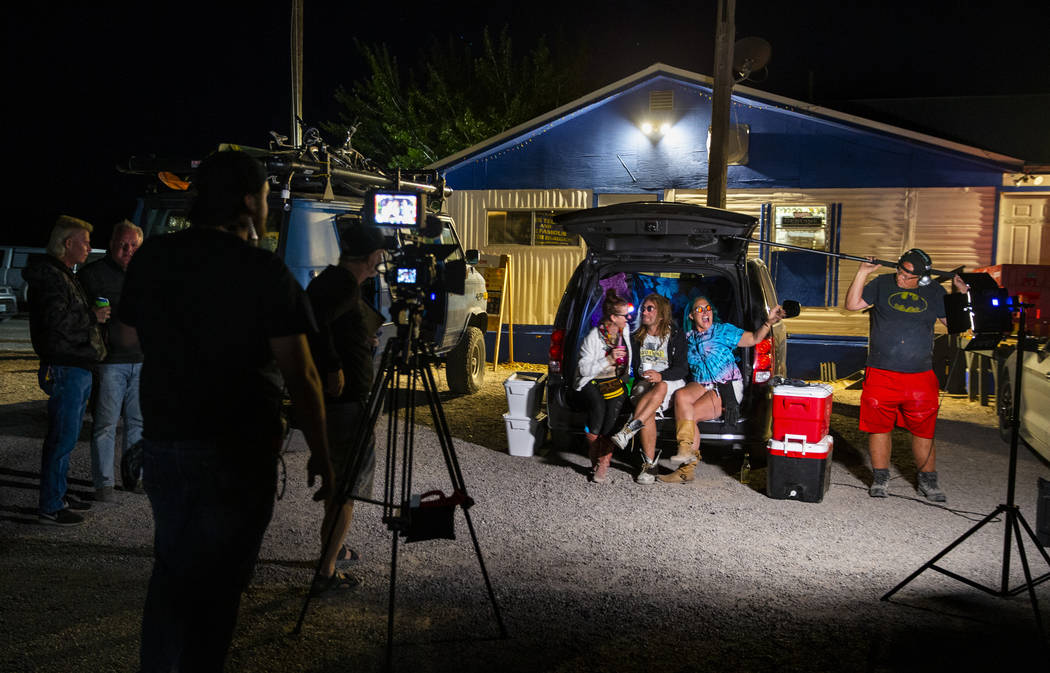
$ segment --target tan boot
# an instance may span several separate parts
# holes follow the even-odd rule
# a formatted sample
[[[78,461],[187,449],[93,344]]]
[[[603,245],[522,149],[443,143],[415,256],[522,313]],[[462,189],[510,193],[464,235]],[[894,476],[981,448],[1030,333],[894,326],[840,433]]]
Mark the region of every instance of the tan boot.
[[[672,464],[675,465],[691,462],[698,453],[694,451],[692,447],[696,430],[696,423],[691,420],[676,420],[676,436],[678,444],[677,453],[669,459]]]
[[[606,482],[613,452],[613,446],[611,440],[606,437],[599,437],[596,443],[598,452],[596,464],[592,477],[593,483],[604,483]]]
[[[660,482],[671,484],[684,484],[695,480],[695,473],[700,461],[697,454],[697,460],[680,465],[674,472],[656,477]]]

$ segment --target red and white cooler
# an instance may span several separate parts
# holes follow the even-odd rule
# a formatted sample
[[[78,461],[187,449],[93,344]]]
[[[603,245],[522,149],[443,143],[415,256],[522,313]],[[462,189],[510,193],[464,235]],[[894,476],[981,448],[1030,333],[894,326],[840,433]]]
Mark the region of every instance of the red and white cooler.
[[[826,435],[818,442],[808,442],[805,435],[788,434],[782,440],[770,439],[768,446],[767,473],[767,496],[776,499],[791,499],[807,502],[820,502],[830,486],[830,480],[833,439],[830,435]]]
[[[776,385],[773,390],[772,435],[773,440],[784,440],[787,435],[803,435],[806,442],[813,443],[821,442],[829,432],[832,403],[832,385],[817,383],[803,386],[795,385]]]

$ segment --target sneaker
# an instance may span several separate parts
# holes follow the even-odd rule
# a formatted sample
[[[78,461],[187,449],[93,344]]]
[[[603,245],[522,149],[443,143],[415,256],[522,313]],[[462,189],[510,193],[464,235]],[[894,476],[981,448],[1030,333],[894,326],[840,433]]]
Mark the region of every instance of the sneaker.
[[[873,469],[873,481],[869,489],[869,497],[884,498],[888,497],[889,469]]]
[[[114,501],[114,490],[113,486],[103,486],[95,490],[94,502],[99,502],[108,503]]]
[[[74,526],[84,523],[84,517],[71,511],[68,507],[52,513],[40,512],[37,519],[43,524],[62,526]]]
[[[621,449],[625,449],[635,435],[644,425],[639,419],[634,419],[623,426],[623,428],[610,439]]]
[[[90,502],[81,500],[73,494],[67,493],[66,497],[63,500],[64,508],[79,511],[85,511],[91,508]]]
[[[656,478],[657,472],[657,464],[656,460],[650,463],[643,457],[639,472],[636,478],[636,483],[644,485],[653,484]]]
[[[946,496],[942,489],[939,488],[937,474],[936,470],[931,472],[918,472],[918,492],[932,502],[946,502]]]

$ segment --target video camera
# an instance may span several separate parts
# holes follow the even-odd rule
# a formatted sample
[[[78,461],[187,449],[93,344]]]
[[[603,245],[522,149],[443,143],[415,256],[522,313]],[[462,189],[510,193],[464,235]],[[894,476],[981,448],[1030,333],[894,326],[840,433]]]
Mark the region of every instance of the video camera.
[[[446,260],[457,249],[458,245],[429,242],[441,237],[445,225],[438,216],[427,212],[425,194],[418,192],[374,189],[367,192],[362,212],[362,221],[365,225],[395,230],[387,239],[390,257],[383,275],[395,300],[405,303],[418,303],[422,305],[424,324],[437,324],[444,320],[448,293],[464,295],[467,270],[466,260]]]

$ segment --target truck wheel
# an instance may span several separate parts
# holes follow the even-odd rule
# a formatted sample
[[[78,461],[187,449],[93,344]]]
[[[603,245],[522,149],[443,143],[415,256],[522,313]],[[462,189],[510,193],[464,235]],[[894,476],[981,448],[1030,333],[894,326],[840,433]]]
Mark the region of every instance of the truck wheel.
[[[1004,373],[1000,378],[996,404],[998,415],[998,421],[999,433],[1002,440],[1009,443],[1012,439],[1011,417],[1012,413],[1012,388],[1010,384],[1009,377]]]
[[[446,377],[450,390],[456,393],[471,394],[477,392],[484,383],[486,354],[485,349],[485,344],[482,332],[477,327],[468,327],[457,346],[448,355],[446,361]]]

